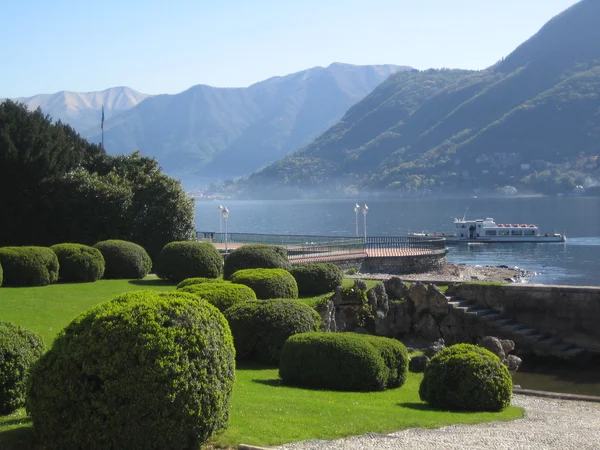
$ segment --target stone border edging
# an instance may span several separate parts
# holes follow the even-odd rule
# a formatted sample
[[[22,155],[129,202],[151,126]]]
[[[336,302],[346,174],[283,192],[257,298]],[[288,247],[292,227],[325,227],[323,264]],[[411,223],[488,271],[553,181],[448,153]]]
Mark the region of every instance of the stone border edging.
[[[541,397],[547,398],[567,400],[578,401],[583,401],[600,403],[600,397],[596,396],[592,396],[576,394],[554,392],[533,390],[520,388],[513,388],[513,394]]]
[[[269,450],[269,448],[250,445],[244,444],[239,444],[238,449],[239,450]]]

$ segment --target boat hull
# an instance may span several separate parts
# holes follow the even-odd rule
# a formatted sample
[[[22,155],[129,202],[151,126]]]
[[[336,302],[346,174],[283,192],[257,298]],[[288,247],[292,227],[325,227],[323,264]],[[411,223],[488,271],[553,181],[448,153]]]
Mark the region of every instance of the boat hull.
[[[561,235],[562,236],[541,236],[519,237],[513,237],[509,236],[505,237],[481,237],[474,239],[468,239],[452,237],[445,237],[447,244],[480,243],[562,243],[566,242],[566,237]]]

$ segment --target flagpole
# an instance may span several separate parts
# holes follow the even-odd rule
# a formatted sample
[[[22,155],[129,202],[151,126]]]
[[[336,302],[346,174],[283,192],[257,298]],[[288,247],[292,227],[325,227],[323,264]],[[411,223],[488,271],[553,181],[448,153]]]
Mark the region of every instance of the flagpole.
[[[101,124],[102,138],[101,145],[103,151],[104,149],[104,106],[102,103],[102,113]]]

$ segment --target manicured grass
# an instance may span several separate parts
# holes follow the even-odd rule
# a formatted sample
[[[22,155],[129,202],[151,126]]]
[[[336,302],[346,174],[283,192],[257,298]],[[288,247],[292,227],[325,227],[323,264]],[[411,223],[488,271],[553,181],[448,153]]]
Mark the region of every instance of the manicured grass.
[[[130,291],[147,289],[158,290],[174,290],[175,284],[163,281],[153,276],[149,276],[142,280],[101,280],[91,283],[62,283],[39,287],[28,287],[18,288],[0,287],[0,320],[11,322],[27,328],[40,334],[48,348],[51,344],[58,332],[80,313],[102,302],[110,299],[118,294]]]
[[[231,404],[229,428],[212,440],[216,446],[235,446],[240,443],[259,445],[273,445],[305,439],[330,439],[370,432],[384,433],[410,427],[438,427],[451,424],[517,419],[522,416],[522,409],[511,407],[499,413],[469,413],[433,411],[419,400],[418,388],[422,375],[411,373],[403,388],[383,392],[361,393],[322,391],[286,387],[280,385],[277,369],[252,366],[238,367]],[[167,291],[173,290],[175,285],[148,276],[145,280],[101,280],[94,283],[62,284],[32,288],[0,288],[0,319],[18,324],[41,334],[49,347],[59,331],[80,313],[123,292],[144,289]],[[0,416],[0,448],[4,450],[22,450],[34,448],[31,421],[21,409],[9,416]],[[323,296],[301,299],[309,303]],[[354,280],[345,280],[343,285],[352,284]],[[371,288],[376,281],[367,283]]]
[[[264,446],[309,439],[333,439],[370,432],[385,433],[411,427],[434,428],[452,424],[467,424],[488,421],[505,421],[521,418],[523,413],[521,408],[510,407],[499,413],[446,412],[431,409],[419,399],[418,388],[423,375],[410,373],[406,383],[402,388],[379,392],[364,393],[324,391],[293,388],[280,385],[277,369],[245,366],[236,370],[236,383],[231,403],[229,428],[212,440],[215,445],[228,447],[241,443]]]

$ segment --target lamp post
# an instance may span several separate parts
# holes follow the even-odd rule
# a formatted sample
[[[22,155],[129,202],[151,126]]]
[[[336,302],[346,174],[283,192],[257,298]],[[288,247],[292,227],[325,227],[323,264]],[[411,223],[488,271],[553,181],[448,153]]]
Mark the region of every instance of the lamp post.
[[[354,207],[355,217],[355,237],[358,238],[358,215],[360,208],[359,204],[357,202]]]
[[[227,221],[229,217],[229,210],[225,207],[223,207],[222,212],[222,216],[224,220],[225,224],[225,250],[227,254],[228,252],[228,248],[227,229]]]
[[[224,209],[223,205],[219,205],[218,207],[219,215],[219,233],[222,233],[222,217],[223,209]]]
[[[364,239],[366,245],[367,235],[367,219],[368,207],[366,203],[363,208],[364,226]]]

